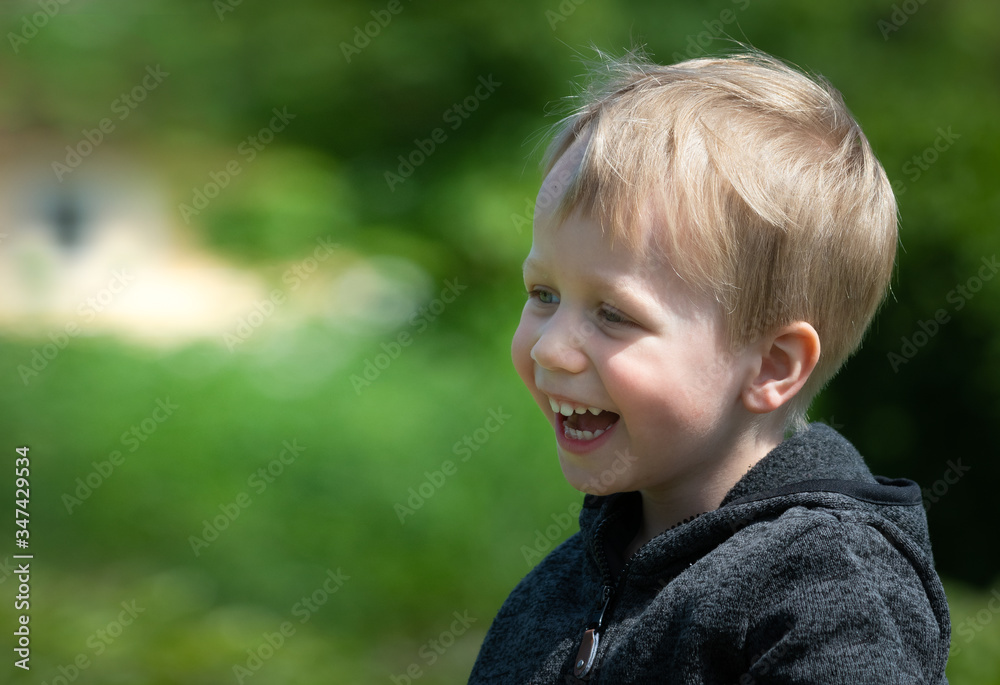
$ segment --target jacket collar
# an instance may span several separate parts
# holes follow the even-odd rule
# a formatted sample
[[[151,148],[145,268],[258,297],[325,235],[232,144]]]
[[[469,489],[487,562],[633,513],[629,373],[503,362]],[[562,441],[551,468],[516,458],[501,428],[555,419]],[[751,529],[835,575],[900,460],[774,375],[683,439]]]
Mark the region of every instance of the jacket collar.
[[[860,454],[849,441],[832,428],[824,424],[814,423],[783,441],[757,463],[734,485],[723,499],[722,507],[735,501],[754,497],[781,486],[807,481],[833,479],[874,483],[876,482]]]
[[[676,553],[696,554],[702,546],[709,550],[758,515],[804,502],[811,495],[818,493],[844,494],[868,502],[886,505],[912,505],[920,503],[920,489],[910,481],[877,479],[871,474],[862,457],[849,441],[832,428],[823,424],[815,423],[783,441],[752,467],[727,493],[719,509],[700,517],[689,525],[680,525],[662,533],[648,544],[657,546],[660,559],[670,559]],[[586,495],[580,517],[581,533],[601,570],[616,578],[625,564],[624,551],[638,530],[641,519],[641,495],[636,491],[602,496]],[[748,509],[748,502],[757,502]]]

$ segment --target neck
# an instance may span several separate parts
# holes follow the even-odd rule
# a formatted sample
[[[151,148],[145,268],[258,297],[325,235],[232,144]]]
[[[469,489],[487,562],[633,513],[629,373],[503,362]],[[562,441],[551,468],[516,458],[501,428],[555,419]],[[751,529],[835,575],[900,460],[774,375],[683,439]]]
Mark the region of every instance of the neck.
[[[644,489],[640,491],[642,498],[642,521],[636,536],[626,550],[626,557],[631,556],[644,544],[665,531],[703,513],[717,509],[729,491],[743,476],[751,468],[781,442],[779,437],[756,435],[746,439],[732,449],[725,451],[726,456],[722,458],[708,459],[698,465],[686,478],[682,477],[665,486]]]

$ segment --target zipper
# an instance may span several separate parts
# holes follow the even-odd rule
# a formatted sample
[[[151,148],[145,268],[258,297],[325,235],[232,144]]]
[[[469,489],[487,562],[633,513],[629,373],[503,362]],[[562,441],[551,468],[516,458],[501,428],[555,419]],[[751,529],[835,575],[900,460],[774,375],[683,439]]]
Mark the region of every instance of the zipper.
[[[584,632],[574,663],[574,676],[586,681],[592,673],[597,661],[597,657],[605,615],[617,591],[623,584],[633,560],[645,544],[626,561],[616,582],[612,578],[607,563],[603,535],[605,525],[620,513],[616,511],[602,521],[595,532],[595,556],[602,580],[602,594],[599,609],[592,614]],[[671,526],[670,530],[698,518],[702,514],[698,514]],[[667,582],[677,576],[674,574]]]
[[[614,584],[606,561],[603,534],[605,525],[615,517],[616,513],[603,520],[595,533],[595,556],[602,579],[602,595],[599,603],[600,608],[591,615],[584,632],[574,663],[574,676],[580,679],[588,679],[591,674],[596,663],[605,616],[617,588],[624,578],[632,559],[628,560],[623,568],[617,584]]]
[[[605,613],[610,603],[613,592],[611,585],[604,585],[602,602],[600,610],[593,615],[586,628],[574,663],[574,674],[577,678],[586,679],[590,674],[595,664],[600,642],[601,630]]]

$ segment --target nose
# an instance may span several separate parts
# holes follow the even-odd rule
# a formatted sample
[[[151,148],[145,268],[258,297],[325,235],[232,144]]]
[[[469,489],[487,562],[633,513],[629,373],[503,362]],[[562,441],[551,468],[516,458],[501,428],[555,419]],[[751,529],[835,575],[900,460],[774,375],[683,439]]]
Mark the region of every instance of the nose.
[[[586,369],[587,356],[584,350],[585,341],[596,329],[588,320],[575,320],[568,316],[557,313],[540,329],[538,338],[530,350],[530,358],[542,368],[549,371],[564,371],[572,373],[579,373]]]

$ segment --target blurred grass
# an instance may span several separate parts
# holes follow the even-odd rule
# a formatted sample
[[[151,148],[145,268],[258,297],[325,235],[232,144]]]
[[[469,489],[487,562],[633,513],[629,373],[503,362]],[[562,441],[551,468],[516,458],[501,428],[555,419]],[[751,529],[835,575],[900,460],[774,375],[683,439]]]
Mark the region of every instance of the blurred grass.
[[[73,341],[16,401],[0,400],[8,445],[28,443],[34,466],[32,511],[34,671],[47,680],[84,653],[92,665],[81,671],[77,683],[222,683],[286,620],[296,631],[252,677],[252,683],[378,683],[416,663],[424,683],[462,683],[498,605],[528,568],[521,549],[580,496],[564,483],[550,449],[551,433],[508,366],[506,340],[470,325],[449,325],[459,312],[445,311],[440,325],[407,347],[359,397],[345,379],[381,349],[379,339],[339,341],[335,331],[316,323],[277,343],[264,328],[234,355],[215,343],[163,354],[136,351],[105,339]],[[957,633],[949,673],[953,685],[1000,683],[1000,621],[989,607],[990,593],[954,581],[946,583]],[[125,452],[125,460],[68,516],[62,500],[114,448]],[[243,491],[253,501],[196,557],[188,540]],[[179,406],[132,454],[117,435],[148,417],[157,397]],[[482,426],[491,408],[512,417],[464,463],[454,452],[455,443]],[[402,524],[395,510],[448,459],[457,469]],[[293,441],[306,449],[261,491],[247,479],[276,459],[283,441]],[[350,578],[303,622],[300,601],[320,589],[328,571],[341,572]],[[492,320],[498,330],[509,330],[517,308],[497,305],[497,296],[469,293],[463,306],[503,313]],[[145,611],[108,644],[95,633],[117,619],[122,602],[134,601]],[[456,610],[476,620],[439,656],[428,643],[450,630]],[[13,364],[31,355],[29,343],[0,342],[0,358]],[[326,369],[315,345],[347,346]],[[319,380],[278,392],[284,379],[311,376]],[[9,602],[0,603],[0,623],[16,621]]]

